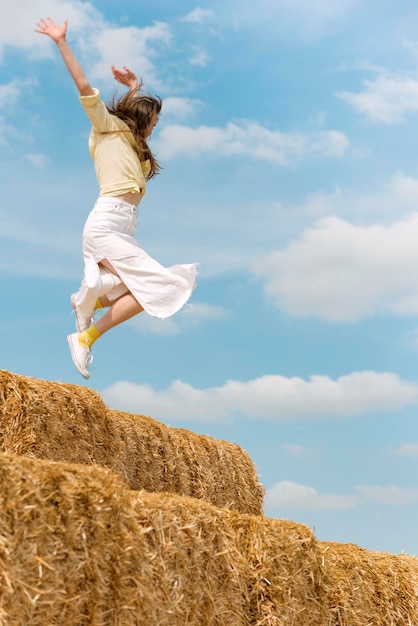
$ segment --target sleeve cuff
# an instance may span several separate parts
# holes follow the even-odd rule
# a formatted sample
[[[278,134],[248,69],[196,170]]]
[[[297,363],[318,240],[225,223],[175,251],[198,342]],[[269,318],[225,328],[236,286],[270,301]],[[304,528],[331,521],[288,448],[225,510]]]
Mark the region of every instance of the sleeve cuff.
[[[100,100],[100,93],[98,89],[97,88],[93,88],[94,94],[85,96],[80,96],[80,100],[83,106],[95,106]]]

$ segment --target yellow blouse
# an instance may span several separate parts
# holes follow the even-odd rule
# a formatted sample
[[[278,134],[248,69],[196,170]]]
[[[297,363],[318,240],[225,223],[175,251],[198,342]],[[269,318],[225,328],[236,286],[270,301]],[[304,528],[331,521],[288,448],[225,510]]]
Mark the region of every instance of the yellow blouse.
[[[94,88],[94,95],[80,96],[81,103],[92,124],[92,128],[89,138],[89,150],[94,162],[96,174],[100,189],[100,196],[113,196],[131,192],[132,193],[140,192],[145,195],[146,187],[146,177],[151,169],[149,160],[141,162],[134,148],[135,144],[134,137],[126,124],[116,116],[109,113],[108,109],[101,99],[99,90]]]

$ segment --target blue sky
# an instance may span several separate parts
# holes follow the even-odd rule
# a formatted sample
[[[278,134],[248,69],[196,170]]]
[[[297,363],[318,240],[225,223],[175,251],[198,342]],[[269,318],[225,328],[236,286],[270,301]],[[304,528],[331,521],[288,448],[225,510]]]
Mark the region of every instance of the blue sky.
[[[113,408],[149,415],[168,424],[237,443],[250,453],[267,491],[265,514],[307,524],[320,540],[355,543],[372,550],[418,554],[416,523],[418,512],[418,244],[418,9],[412,0],[394,4],[391,0],[222,0],[196,4],[188,0],[118,1],[3,0],[0,30],[0,231],[2,368],[22,375],[90,386]],[[93,85],[109,100],[116,90],[109,65],[127,65],[143,78],[148,89],[164,98],[163,111],[151,145],[164,169],[149,185],[140,209],[138,241],[163,264],[200,262],[199,282],[189,307],[164,323],[142,315],[113,330],[96,343],[90,381],[86,383],[73,367],[65,338],[75,326],[68,296],[78,288],[82,272],[81,232],[98,190],[87,146],[89,124],[78,102],[78,95],[51,41],[33,32],[39,18],[69,19],[69,39]]]

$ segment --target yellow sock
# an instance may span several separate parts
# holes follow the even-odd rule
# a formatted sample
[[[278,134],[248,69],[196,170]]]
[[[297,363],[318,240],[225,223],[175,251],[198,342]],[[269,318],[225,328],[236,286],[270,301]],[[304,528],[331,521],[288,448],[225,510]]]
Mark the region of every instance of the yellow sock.
[[[90,350],[94,343],[101,335],[101,334],[93,323],[88,329],[78,334],[78,340],[81,346],[86,347],[86,343]]]
[[[97,309],[103,308],[103,305],[100,299],[101,298],[98,298],[94,307],[94,310],[99,310]]]

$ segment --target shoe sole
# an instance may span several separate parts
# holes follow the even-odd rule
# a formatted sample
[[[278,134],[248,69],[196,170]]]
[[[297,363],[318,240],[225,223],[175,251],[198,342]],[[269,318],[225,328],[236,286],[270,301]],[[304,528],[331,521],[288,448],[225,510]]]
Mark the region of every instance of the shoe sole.
[[[73,343],[71,339],[71,335],[67,335],[67,339],[70,349],[72,360],[74,365],[78,371],[85,379],[89,379],[90,376],[88,372],[87,375],[80,367],[78,364],[76,357],[75,351],[73,345]]]

